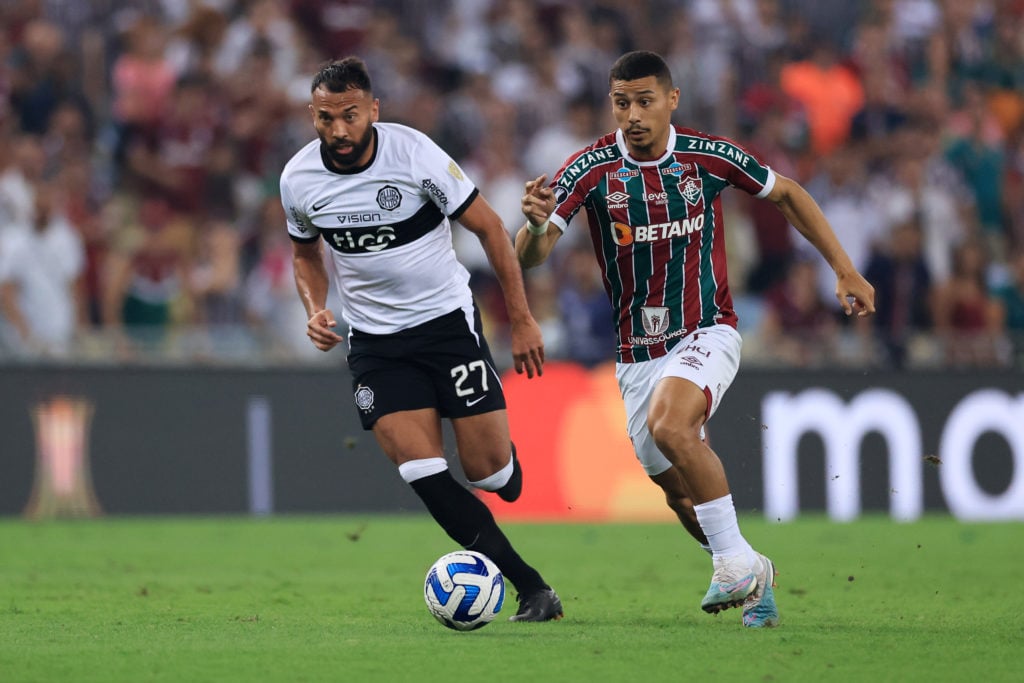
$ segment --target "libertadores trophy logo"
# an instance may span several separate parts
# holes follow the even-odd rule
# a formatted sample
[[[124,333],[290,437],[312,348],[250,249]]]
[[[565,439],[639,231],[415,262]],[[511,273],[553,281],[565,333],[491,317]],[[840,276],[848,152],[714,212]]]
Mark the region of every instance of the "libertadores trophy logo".
[[[58,395],[33,406],[32,414],[36,437],[36,465],[32,493],[24,511],[25,516],[35,519],[66,517],[92,517],[101,514],[101,509],[93,489],[88,452],[89,434],[94,407],[91,401],[78,397]]]

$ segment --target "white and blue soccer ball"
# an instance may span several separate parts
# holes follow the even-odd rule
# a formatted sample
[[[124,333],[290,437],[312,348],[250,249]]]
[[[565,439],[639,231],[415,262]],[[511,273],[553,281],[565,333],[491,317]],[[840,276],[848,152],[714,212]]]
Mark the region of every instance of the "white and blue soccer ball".
[[[430,567],[425,580],[424,595],[429,611],[440,622],[451,629],[465,631],[481,628],[491,621],[501,609],[505,594],[504,579],[498,567],[487,556],[475,551],[461,550],[443,555]]]

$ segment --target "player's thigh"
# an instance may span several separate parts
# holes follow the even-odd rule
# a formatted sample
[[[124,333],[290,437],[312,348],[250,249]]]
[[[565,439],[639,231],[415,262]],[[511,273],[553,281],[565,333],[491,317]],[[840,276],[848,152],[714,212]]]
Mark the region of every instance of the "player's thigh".
[[[353,397],[363,428],[370,431],[380,418],[391,413],[429,408],[438,410],[438,401],[433,379],[429,374],[409,360],[361,355],[350,359],[352,378]]]
[[[391,412],[381,416],[374,422],[372,430],[379,445],[390,460],[396,465],[413,460],[438,457],[444,457],[442,428],[440,418],[435,408],[420,409]]]
[[[459,458],[464,472],[470,481],[479,481],[496,472],[508,464],[511,454],[511,439],[506,410],[497,410],[489,412],[460,418],[453,418],[451,421],[455,435]]]
[[[638,363],[617,363],[616,368],[616,376],[626,413],[626,430],[633,447],[635,455],[647,474],[652,477],[662,473],[672,467],[671,462],[661,453],[650,434],[647,425],[647,418],[652,391],[660,375],[660,370],[663,359],[656,359]]]
[[[454,420],[505,410],[506,404],[500,376],[497,370],[482,330],[478,315],[472,318],[465,312],[459,311],[454,315],[444,316],[445,326],[438,328],[428,344],[424,346],[417,362],[432,378],[437,397],[437,405],[442,416]]]
[[[728,325],[717,325],[690,333],[663,359],[660,377],[652,393],[648,418],[651,425],[668,420],[698,429],[715,413],[725,393],[733,381],[738,371],[742,342],[737,331]]]

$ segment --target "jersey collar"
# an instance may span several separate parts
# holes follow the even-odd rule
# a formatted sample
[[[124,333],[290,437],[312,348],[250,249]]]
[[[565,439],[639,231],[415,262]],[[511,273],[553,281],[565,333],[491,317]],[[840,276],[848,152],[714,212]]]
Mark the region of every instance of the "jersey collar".
[[[674,152],[676,141],[676,133],[675,126],[670,124],[669,129],[669,136],[667,141],[666,150],[662,157],[652,161],[640,161],[635,159],[630,155],[621,129],[616,129],[615,134],[616,143],[623,157],[631,163],[640,166],[657,166],[667,159]]]

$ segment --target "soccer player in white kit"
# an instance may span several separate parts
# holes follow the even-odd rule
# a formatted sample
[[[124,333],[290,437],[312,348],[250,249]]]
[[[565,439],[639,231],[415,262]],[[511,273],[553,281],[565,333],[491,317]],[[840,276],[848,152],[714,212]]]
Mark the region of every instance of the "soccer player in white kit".
[[[470,290],[468,271],[456,260],[451,231],[455,220],[479,238],[502,288],[509,317],[515,370],[531,377],[542,373],[544,354],[541,330],[529,311],[520,269],[503,223],[457,164],[427,136],[403,125],[379,122],[379,109],[364,62],[353,56],[324,65],[312,80],[310,110],[318,138],[305,146],[286,164],[279,183],[293,247],[296,285],[308,315],[307,333],[314,345],[325,352],[345,340],[334,331],[336,316],[326,307],[329,279],[322,253],[326,243],[348,336],[353,395],[364,429],[372,430],[380,446],[441,527],[460,545],[489,556],[518,591],[519,607],[511,621],[544,621],[562,618],[562,602],[537,571],[518,555],[484,503],[453,479],[444,457],[441,418],[450,418],[462,467],[471,485],[514,502],[520,495],[523,474],[510,435],[503,392]]]
[[[704,424],[716,410],[739,368],[741,343],[728,285],[720,192],[730,185],[775,203],[795,227],[816,247],[837,274],[836,294],[846,314],[870,315],[874,310],[874,290],[856,270],[814,200],[797,183],[774,172],[733,141],[671,124],[680,93],[662,57],[650,52],[630,52],[618,59],[610,71],[610,100],[618,128],[569,158],[548,187],[545,175],[527,183],[522,208],[527,221],[516,237],[516,253],[525,268],[542,263],[577,212],[585,208],[591,237],[618,326],[617,375],[627,414],[627,429],[640,462],[686,528],[713,555],[714,573],[701,608],[710,613],[742,605],[745,627],[777,626],[779,618],[773,590],[775,569],[770,559],[754,551],[741,533],[722,462],[703,439]]]

